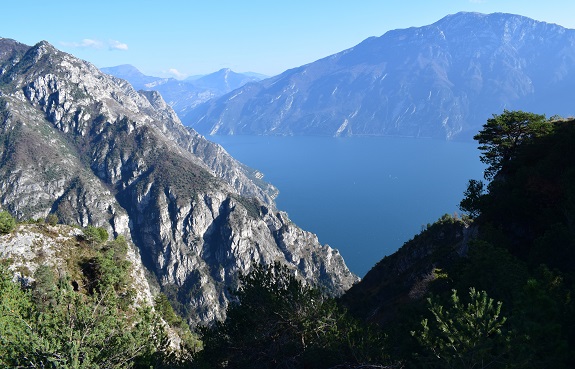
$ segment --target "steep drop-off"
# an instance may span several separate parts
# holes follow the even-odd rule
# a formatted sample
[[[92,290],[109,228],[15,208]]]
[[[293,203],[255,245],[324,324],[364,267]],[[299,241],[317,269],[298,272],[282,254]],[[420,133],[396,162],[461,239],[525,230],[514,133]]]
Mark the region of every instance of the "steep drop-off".
[[[316,236],[300,229],[275,207],[273,200],[278,190],[261,180],[262,174],[239,163],[218,146],[182,126],[174,112],[156,92],[136,92],[127,82],[102,73],[92,65],[57,50],[45,41],[29,47],[8,39],[0,39],[0,204],[20,219],[42,218],[53,212],[67,224],[104,226],[117,235],[122,234],[131,238],[139,249],[146,267],[152,271],[162,289],[177,292],[174,296],[187,308],[189,321],[196,323],[208,322],[221,317],[228,302],[227,288],[236,284],[238,274],[249,271],[253,262],[266,263],[277,261],[284,263],[310,283],[321,285],[336,294],[346,290],[356,280],[337,251],[320,244]]]

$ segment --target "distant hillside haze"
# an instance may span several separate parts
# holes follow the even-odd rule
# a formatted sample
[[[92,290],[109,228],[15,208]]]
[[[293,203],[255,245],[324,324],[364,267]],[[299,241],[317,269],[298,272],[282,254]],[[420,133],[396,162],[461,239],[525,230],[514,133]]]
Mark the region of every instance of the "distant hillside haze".
[[[428,137],[447,139],[470,139],[488,118],[507,109],[532,111],[545,114],[573,115],[573,85],[575,81],[575,31],[517,15],[498,13],[486,15],[477,13],[459,13],[445,17],[432,25],[390,31],[379,37],[372,37],[349,49],[256,83],[252,83],[191,109],[183,118],[183,122],[203,134],[234,135],[320,135],[331,136],[380,135]]]
[[[180,117],[184,116],[190,109],[210,99],[221,96],[246,84],[247,83],[259,81],[267,77],[261,74],[255,73],[237,73],[227,68],[222,69],[216,72],[206,75],[198,75],[189,77],[183,80],[178,80],[174,78],[166,78],[150,76],[145,75],[132,65],[127,64],[113,67],[101,68],[101,71],[116,77],[126,80],[137,90],[158,91],[166,101]]]
[[[216,91],[222,94],[227,93],[240,87],[250,82],[255,82],[263,79],[252,75],[237,73],[228,68],[225,68],[218,71],[201,77],[190,82],[195,86]]]
[[[113,75],[113,76],[127,80],[136,89],[144,89],[147,84],[154,83],[161,80],[167,80],[164,78],[149,76],[145,75],[141,72],[135,67],[129,64],[126,64],[113,67],[101,68],[101,71],[107,74]]]

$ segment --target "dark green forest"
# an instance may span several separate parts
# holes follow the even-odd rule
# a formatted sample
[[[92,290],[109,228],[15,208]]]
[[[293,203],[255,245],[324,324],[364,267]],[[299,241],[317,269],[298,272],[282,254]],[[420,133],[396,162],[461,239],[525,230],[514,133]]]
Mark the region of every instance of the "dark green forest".
[[[55,276],[49,268],[38,268],[33,285],[16,284],[5,266],[0,271],[0,367],[84,368],[154,368],[171,367],[206,368],[575,368],[575,305],[573,301],[575,273],[575,121],[519,111],[506,111],[489,119],[476,137],[486,169],[484,180],[471,178],[460,205],[463,215],[446,215],[406,243],[396,254],[425,254],[420,264],[405,266],[412,278],[410,282],[383,278],[385,267],[395,260],[391,255],[377,264],[367,276],[343,297],[334,298],[302,282],[283,265],[254,265],[252,273],[241,276],[225,321],[191,331],[174,312],[167,297],[160,295],[155,299],[155,309],[134,303],[134,292],[130,287],[124,240],[109,241],[96,229],[88,229],[78,247],[90,250],[79,261],[83,289],[74,289],[70,276]],[[14,226],[9,215],[0,215],[0,233],[12,232]],[[168,344],[170,330],[185,338],[176,349]]]

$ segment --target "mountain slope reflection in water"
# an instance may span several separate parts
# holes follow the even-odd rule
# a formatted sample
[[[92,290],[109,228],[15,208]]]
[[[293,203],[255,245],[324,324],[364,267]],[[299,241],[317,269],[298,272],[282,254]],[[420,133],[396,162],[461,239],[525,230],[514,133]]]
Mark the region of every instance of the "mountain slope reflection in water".
[[[433,222],[446,213],[455,213],[469,179],[482,179],[484,166],[480,161],[476,142],[451,142],[439,140],[390,137],[353,137],[349,138],[242,136],[211,136],[207,138],[221,144],[233,157],[265,174],[264,179],[277,187],[280,193],[277,199],[278,208],[287,212],[297,225],[318,235],[320,241],[340,250],[351,271],[362,277],[381,258],[392,253],[429,223]]]

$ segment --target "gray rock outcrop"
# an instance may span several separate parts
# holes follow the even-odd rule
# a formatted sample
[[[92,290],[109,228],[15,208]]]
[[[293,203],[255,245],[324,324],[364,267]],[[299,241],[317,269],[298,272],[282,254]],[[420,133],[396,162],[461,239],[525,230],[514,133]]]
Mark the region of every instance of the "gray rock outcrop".
[[[0,39],[0,205],[21,219],[42,218],[54,212],[64,223],[103,226],[116,235],[124,235],[134,242],[145,266],[150,270],[163,290],[170,293],[185,307],[190,323],[206,323],[223,317],[229,298],[227,289],[236,285],[238,273],[248,273],[252,264],[279,261],[287,265],[309,283],[321,286],[335,294],[342,293],[358,279],[349,272],[340,254],[326,245],[321,245],[316,236],[297,227],[273,203],[278,190],[261,180],[262,174],[237,162],[219,146],[183,126],[171,109],[156,92],[137,92],[126,81],[104,74],[90,64],[57,50],[45,41],[29,48],[8,39]]]

